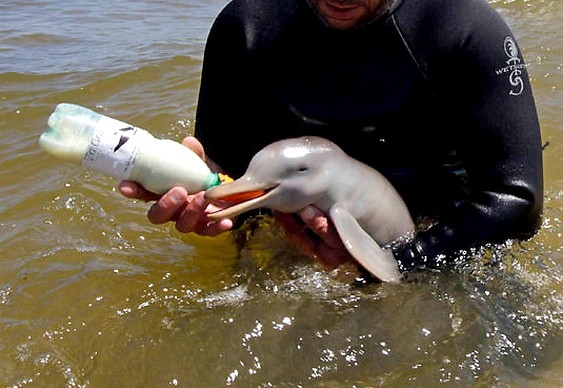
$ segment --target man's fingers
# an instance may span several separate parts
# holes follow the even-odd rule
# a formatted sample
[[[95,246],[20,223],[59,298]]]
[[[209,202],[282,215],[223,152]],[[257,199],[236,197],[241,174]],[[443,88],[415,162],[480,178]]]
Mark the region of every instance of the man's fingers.
[[[329,220],[327,215],[317,208],[313,206],[307,206],[298,213],[308,227],[328,245],[335,248],[343,248],[343,244],[339,235],[333,225]]]
[[[312,258],[316,258],[316,247],[317,243],[315,239],[312,238],[308,232],[307,226],[294,214],[284,213],[275,211],[274,214],[276,220],[283,230],[286,238],[291,244],[304,254]]]
[[[176,228],[181,232],[194,232],[198,234],[203,234],[204,232],[207,221],[207,217],[204,211],[208,204],[203,195],[203,193],[198,193],[188,199],[188,204],[183,209],[176,221]]]
[[[332,224],[324,213],[315,207],[311,206],[302,210],[299,215],[278,212],[274,212],[276,220],[282,227],[289,242],[304,254],[320,262],[328,268],[333,269],[346,262],[354,262],[353,258],[346,249]]]
[[[203,146],[200,141],[196,138],[192,136],[187,136],[182,140],[182,144],[185,146],[189,148],[197,154],[201,159],[205,160],[205,154]]]
[[[216,221],[209,219],[208,212],[214,210],[214,206],[209,204],[209,202],[204,197],[204,192],[201,192],[188,197],[187,204],[177,218],[176,223],[177,230],[184,233],[191,232],[205,236],[215,236],[221,233],[232,229],[234,225],[234,220],[229,218]]]
[[[134,182],[128,181],[123,181],[119,183],[118,188],[121,194],[128,198],[141,200],[144,201],[152,201],[157,200],[161,197],[159,195],[148,191],[138,184]]]
[[[151,207],[148,213],[149,221],[155,224],[162,224],[175,219],[177,214],[182,211],[186,204],[188,195],[185,189],[178,187],[174,187],[164,195]]]

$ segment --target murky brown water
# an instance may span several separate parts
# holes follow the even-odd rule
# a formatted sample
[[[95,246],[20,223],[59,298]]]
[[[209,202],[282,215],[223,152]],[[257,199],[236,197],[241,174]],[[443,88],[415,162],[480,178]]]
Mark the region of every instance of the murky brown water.
[[[543,229],[531,240],[521,244],[510,243],[479,252],[470,264],[446,273],[422,273],[401,284],[352,288],[289,251],[266,221],[239,258],[228,235],[212,239],[179,234],[170,226],[152,226],[146,219],[147,204],[128,201],[115,191],[115,181],[56,161],[38,148],[37,139],[57,102],[81,104],[170,138],[179,139],[193,128],[203,45],[211,21],[226,0],[178,1],[117,0],[112,2],[39,0],[2,2],[0,15],[0,386],[184,387],[232,386],[432,386],[443,383],[465,386],[557,386],[563,384],[563,316],[562,281],[563,127],[560,120],[563,103],[563,4],[560,0],[498,1],[493,4],[514,29],[528,61],[539,110],[545,149],[546,202]],[[233,117],[233,126],[244,125],[243,117]]]

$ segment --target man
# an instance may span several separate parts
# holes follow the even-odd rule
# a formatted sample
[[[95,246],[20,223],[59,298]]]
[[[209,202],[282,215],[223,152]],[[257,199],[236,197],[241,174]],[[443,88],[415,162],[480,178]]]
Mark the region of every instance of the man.
[[[183,144],[197,151],[215,170],[220,166],[233,177],[241,176],[252,156],[264,146],[279,139],[314,134],[334,141],[348,154],[379,170],[396,186],[416,220],[425,222],[414,239],[395,253],[403,270],[422,265],[436,265],[441,258],[451,259],[457,251],[510,238],[529,238],[540,224],[543,190],[541,139],[536,110],[524,62],[513,35],[501,18],[484,0],[235,0],[225,7],[213,25],[206,47],[194,138],[186,138]],[[233,228],[234,220],[209,221],[206,214],[215,208],[204,200],[203,193],[187,194],[182,188],[174,188],[159,199],[131,182],[122,182],[120,190],[127,197],[159,200],[149,211],[148,218],[156,224],[174,221],[178,230],[213,236]],[[332,267],[351,259],[324,214],[310,206],[297,215],[275,214],[290,240],[308,254]],[[314,233],[303,233],[305,224]]]

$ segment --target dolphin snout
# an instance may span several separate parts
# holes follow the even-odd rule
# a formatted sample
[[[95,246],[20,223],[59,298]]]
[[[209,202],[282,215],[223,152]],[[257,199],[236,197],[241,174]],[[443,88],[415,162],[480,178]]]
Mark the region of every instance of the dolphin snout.
[[[269,198],[272,191],[276,186],[267,186],[258,184],[242,178],[233,182],[210,188],[205,192],[205,198],[219,201],[229,206],[214,213],[209,214],[209,218],[216,219],[234,217],[247,211],[261,207],[264,202]]]

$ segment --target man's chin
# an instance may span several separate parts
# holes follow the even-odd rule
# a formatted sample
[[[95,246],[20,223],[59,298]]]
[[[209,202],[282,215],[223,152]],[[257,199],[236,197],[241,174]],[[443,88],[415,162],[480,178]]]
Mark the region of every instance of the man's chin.
[[[326,23],[329,27],[340,30],[344,30],[351,29],[357,27],[359,23],[356,19],[350,19],[338,18],[324,17]]]

